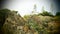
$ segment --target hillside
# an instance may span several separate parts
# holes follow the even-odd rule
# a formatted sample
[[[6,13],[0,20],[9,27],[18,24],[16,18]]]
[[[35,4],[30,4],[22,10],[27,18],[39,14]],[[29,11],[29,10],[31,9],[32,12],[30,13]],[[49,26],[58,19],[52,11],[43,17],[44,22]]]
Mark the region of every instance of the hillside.
[[[0,17],[0,20],[2,20],[2,21],[0,21],[1,24],[3,25],[1,26],[1,30],[3,34],[59,34],[59,27],[60,27],[60,25],[57,24],[60,24],[60,21],[56,20],[55,18],[57,17],[52,17],[52,16],[42,16],[42,15],[27,15],[27,16],[22,17],[17,13],[17,11],[11,11],[6,9],[5,10],[0,10],[0,15],[1,17]],[[4,16],[5,18],[3,19],[3,16]],[[6,11],[5,10],[6,10]],[[5,12],[4,12],[5,11]],[[3,16],[2,15],[3,15]],[[5,19],[5,20],[4,19]],[[3,20],[4,20],[4,21]],[[3,24],[2,23],[3,23]]]

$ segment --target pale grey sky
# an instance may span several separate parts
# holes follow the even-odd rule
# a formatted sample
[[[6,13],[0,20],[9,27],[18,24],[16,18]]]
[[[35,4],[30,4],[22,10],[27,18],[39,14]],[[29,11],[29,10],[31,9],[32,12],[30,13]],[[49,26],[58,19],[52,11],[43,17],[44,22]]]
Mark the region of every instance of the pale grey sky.
[[[34,5],[35,3],[37,7],[36,11],[37,9],[37,12],[41,12],[42,6],[43,8],[43,5],[45,10],[50,12],[51,11],[51,4],[55,7],[52,7],[52,9],[53,9],[57,10],[55,9],[56,7],[53,1],[51,0],[9,0],[4,6],[4,8],[8,8],[9,9],[18,11],[18,13],[22,16],[29,14],[31,14],[32,10],[33,12]]]

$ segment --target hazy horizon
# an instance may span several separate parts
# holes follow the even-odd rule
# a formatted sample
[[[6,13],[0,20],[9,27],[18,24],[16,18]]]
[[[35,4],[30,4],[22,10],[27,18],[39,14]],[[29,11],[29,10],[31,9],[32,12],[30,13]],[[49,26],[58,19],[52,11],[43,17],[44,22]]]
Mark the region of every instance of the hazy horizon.
[[[4,8],[8,8],[7,9],[19,11],[17,12],[22,16],[29,14],[31,14],[31,13],[34,9],[33,10],[35,3],[36,5],[36,12],[40,13],[41,12],[43,5],[44,7],[44,8],[46,11],[51,12],[53,9],[53,11],[57,11],[55,3],[51,0],[8,0],[4,5],[3,9]],[[52,7],[50,6],[53,5]],[[53,12],[52,11],[52,13],[53,13]]]

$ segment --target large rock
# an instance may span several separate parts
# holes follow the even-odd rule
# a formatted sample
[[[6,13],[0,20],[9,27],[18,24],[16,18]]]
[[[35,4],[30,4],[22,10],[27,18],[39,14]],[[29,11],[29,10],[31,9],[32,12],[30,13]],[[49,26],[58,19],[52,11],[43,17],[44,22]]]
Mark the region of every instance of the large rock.
[[[20,30],[24,31],[22,30],[24,29],[22,29],[24,25],[26,22],[25,20],[14,11],[13,11],[9,12],[9,13],[6,19],[5,20],[5,24],[4,22],[3,28],[4,34],[17,34],[17,33],[20,34],[21,31]],[[18,32],[19,32],[20,33],[18,33]]]

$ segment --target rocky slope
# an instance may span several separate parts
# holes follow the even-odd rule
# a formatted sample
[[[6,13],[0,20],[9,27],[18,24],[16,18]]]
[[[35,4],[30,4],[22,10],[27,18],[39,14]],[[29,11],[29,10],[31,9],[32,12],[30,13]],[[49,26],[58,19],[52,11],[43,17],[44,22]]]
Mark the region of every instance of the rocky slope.
[[[30,15],[25,17],[21,17],[16,11],[11,11],[9,10],[6,14],[6,15],[3,14],[4,12],[0,15],[2,15],[2,14],[6,17],[3,25],[1,29],[2,29],[3,34],[58,34],[58,31],[59,27],[58,29],[59,25],[57,25],[59,21],[55,21],[54,18],[54,17],[47,16],[43,16],[39,15],[40,16],[34,15]],[[0,13],[1,13],[1,12],[0,11]],[[1,19],[0,18],[0,20],[1,20]]]

